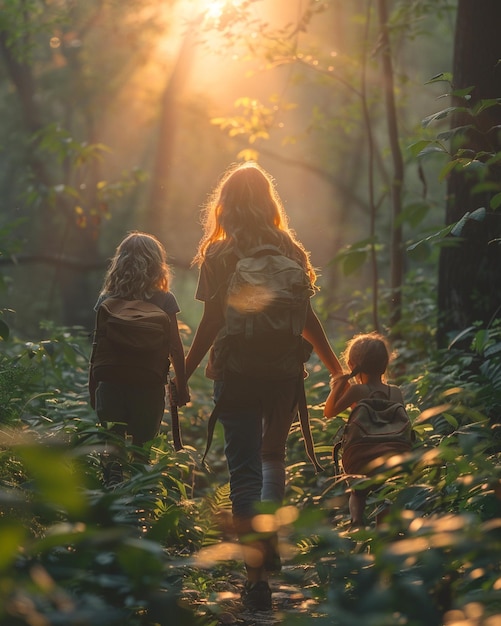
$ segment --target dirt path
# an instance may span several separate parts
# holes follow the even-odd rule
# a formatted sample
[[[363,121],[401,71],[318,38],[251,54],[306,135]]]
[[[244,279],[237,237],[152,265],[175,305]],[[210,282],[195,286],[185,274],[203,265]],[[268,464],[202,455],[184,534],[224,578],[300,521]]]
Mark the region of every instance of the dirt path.
[[[209,600],[201,600],[195,601],[198,611],[217,619],[217,626],[275,626],[281,623],[285,614],[308,614],[315,605],[315,602],[297,586],[285,582],[286,572],[284,572],[285,576],[279,577],[269,581],[272,591],[273,610],[253,612],[244,609],[240,600],[240,591],[244,582],[244,578],[236,575],[222,585],[222,589],[214,593]]]

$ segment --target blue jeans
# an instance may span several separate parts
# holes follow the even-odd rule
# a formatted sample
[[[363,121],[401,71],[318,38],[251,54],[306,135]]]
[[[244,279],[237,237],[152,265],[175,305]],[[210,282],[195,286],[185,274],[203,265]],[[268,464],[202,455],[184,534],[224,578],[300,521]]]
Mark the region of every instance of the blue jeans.
[[[262,501],[270,501],[279,504],[283,501],[285,489],[285,464],[286,444],[291,425],[297,413],[298,378],[276,381],[266,381],[244,378],[233,378],[214,384],[214,399],[221,402],[219,417],[224,429],[225,450],[230,480],[230,494],[233,516],[243,519],[253,517],[256,513],[256,505]]]

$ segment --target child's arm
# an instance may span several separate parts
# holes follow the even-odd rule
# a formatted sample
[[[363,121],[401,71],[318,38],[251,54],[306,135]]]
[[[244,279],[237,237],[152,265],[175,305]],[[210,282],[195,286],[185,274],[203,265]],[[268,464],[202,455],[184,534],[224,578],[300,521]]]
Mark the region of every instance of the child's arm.
[[[177,402],[178,406],[184,406],[190,401],[189,388],[188,390],[185,366],[185,359],[184,350],[180,336],[176,313],[169,313],[171,323],[170,325],[171,331],[170,342],[171,346],[170,351],[170,355],[175,374],[175,381],[177,396]]]
[[[363,398],[363,394],[362,385],[356,384],[351,386],[348,382],[348,375],[343,375],[343,376],[335,380],[330,393],[326,401],[324,409],[324,416],[328,418],[336,416]]]
[[[334,407],[340,398],[349,390],[350,386],[348,379],[348,374],[344,374],[334,378],[331,377],[330,386],[330,392],[327,398],[324,409],[324,417],[333,417],[337,414],[333,414]]]

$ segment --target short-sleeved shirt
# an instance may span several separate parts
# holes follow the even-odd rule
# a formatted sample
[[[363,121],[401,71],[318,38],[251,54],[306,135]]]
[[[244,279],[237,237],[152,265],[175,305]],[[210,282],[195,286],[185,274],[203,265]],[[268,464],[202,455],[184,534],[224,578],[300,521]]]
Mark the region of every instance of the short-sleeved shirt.
[[[223,311],[230,278],[235,269],[238,257],[235,253],[230,251],[225,254],[218,254],[221,248],[221,244],[215,243],[209,250],[204,261],[201,266],[195,298],[203,302],[207,302],[217,299]],[[214,380],[222,380],[224,375],[224,364],[217,358],[218,352],[218,347],[222,341],[224,336],[224,327],[219,333],[210,349],[208,362],[205,373],[208,378]]]
[[[214,252],[210,250],[201,266],[195,298],[203,302],[206,302],[217,298],[223,307],[230,278],[235,269],[236,264],[238,260],[238,256],[232,252],[222,255],[217,254],[216,243]]]

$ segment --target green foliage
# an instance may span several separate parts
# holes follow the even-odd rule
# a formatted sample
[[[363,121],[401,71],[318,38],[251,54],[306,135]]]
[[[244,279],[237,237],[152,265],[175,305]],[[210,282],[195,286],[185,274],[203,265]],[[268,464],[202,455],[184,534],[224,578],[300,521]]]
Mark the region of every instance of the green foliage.
[[[228,552],[221,540],[230,510],[220,434],[216,438],[209,461],[212,473],[203,472],[197,465],[205,444],[205,418],[211,409],[210,383],[197,372],[192,382],[193,406],[181,411],[186,450],[176,454],[165,431],[149,447],[153,463],[147,468],[133,460],[133,449],[126,443],[126,482],[111,492],[101,485],[100,453],[115,439],[98,425],[86,399],[87,338],[79,331],[48,326],[50,340],[24,343],[12,336],[5,344],[4,366],[14,371],[2,391],[10,408],[11,423],[3,426],[0,481],[0,568],[2,621],[17,614],[17,624],[29,623],[19,612],[19,606],[30,606],[30,620],[41,618],[54,625],[63,613],[71,624],[84,619],[100,624],[164,624],[158,616],[165,611],[180,624],[216,623],[209,600],[242,572],[237,550]],[[326,421],[321,415],[328,390],[325,372],[314,358],[308,365],[307,389],[317,454],[326,471],[317,476],[306,458],[299,426],[295,424],[289,439],[286,508],[262,513],[272,519],[287,557],[283,580],[302,589],[319,623],[440,625],[452,609],[468,616],[475,605],[484,617],[496,614],[499,601],[499,485],[501,480],[499,414],[501,406],[501,331],[498,324],[488,329],[475,326],[456,338],[445,352],[432,349],[429,338],[434,317],[433,286],[415,275],[408,288],[414,316],[403,316],[401,332],[407,339],[399,348],[393,371],[402,383],[419,440],[410,456],[385,463],[376,476],[352,484],[353,489],[371,486],[366,527],[355,531],[349,529],[346,480],[333,474],[330,444],[344,416]],[[285,613],[284,624],[301,624],[312,615]],[[374,527],[375,517],[387,501],[391,511],[382,526]]]
[[[444,181],[453,170],[459,170],[466,174],[475,178],[479,182],[473,191],[479,193],[487,191],[491,192],[491,207],[494,211],[499,205],[500,184],[496,182],[495,170],[501,158],[501,153],[494,151],[476,151],[463,146],[472,143],[466,141],[466,137],[478,134],[488,135],[494,128],[483,128],[479,118],[485,118],[485,112],[492,108],[501,106],[501,98],[482,99],[470,104],[473,86],[465,89],[457,90],[451,89],[450,93],[446,93],[443,97],[450,97],[456,103],[422,119],[423,129],[447,119],[451,121],[450,128],[437,134],[435,138],[429,139],[423,139],[409,146],[409,150],[413,157],[422,158],[434,154],[442,155],[446,160],[439,174],[439,180]],[[431,79],[428,83],[446,83],[452,88],[452,76],[448,73],[441,73]]]
[[[238,551],[226,551],[233,538],[228,522],[230,508],[221,429],[217,429],[208,461],[209,473],[198,465],[206,440],[205,420],[212,408],[210,384],[199,371],[191,379],[192,406],[181,411],[185,451],[175,453],[166,428],[148,448],[153,462],[146,467],[134,461],[134,450],[126,443],[125,482],[113,491],[102,488],[101,455],[116,439],[99,425],[87,402],[86,378],[89,342],[82,329],[42,325],[41,340],[26,342],[11,331],[4,314],[0,320],[1,352],[0,367],[0,623],[18,626],[33,624],[172,625],[219,623],[218,593],[243,574]],[[469,624],[492,624],[500,612],[500,498],[501,327],[474,325],[452,340],[447,350],[435,349],[436,284],[424,271],[411,269],[405,277],[402,318],[394,332],[398,339],[391,377],[402,385],[417,435],[416,447],[409,456],[385,462],[371,479],[359,478],[349,486],[344,477],[334,476],[331,459],[332,441],[345,415],[326,421],[321,414],[328,390],[326,373],[314,357],[308,365],[307,389],[316,451],[326,471],[317,476],[306,458],[299,424],[294,424],[289,438],[286,507],[263,511],[263,519],[277,532],[286,557],[283,578],[304,593],[307,611],[283,612],[283,624],[356,624],[362,626]],[[298,51],[297,23],[276,33],[260,22],[255,30],[265,36],[256,43],[269,65],[289,63],[292,52],[302,73],[295,80],[329,90],[325,106],[315,103],[310,129],[325,140],[317,144],[319,163],[329,163],[329,173],[362,170],[359,163],[347,169],[346,150],[333,150],[332,137],[339,132],[350,145],[361,120],[350,97],[333,102],[332,82],[349,87],[346,93],[358,98],[352,87],[360,69],[360,57],[330,71],[332,59],[320,57],[313,49]],[[99,162],[102,146],[78,141],[79,134],[49,124],[37,137],[39,148],[55,168],[72,163],[69,176],[56,177],[44,191],[27,187],[31,200],[48,200],[53,209],[63,199],[72,219],[127,193],[143,177],[139,172],[115,184],[93,178],[95,197],[83,198],[80,189],[88,167]],[[440,247],[457,241],[467,220],[482,219],[483,211],[473,212],[446,230],[415,233],[433,206],[410,196],[400,222],[413,228],[409,248],[419,262]],[[239,100],[245,116],[217,120],[234,134],[242,134],[256,143],[270,134],[290,108],[284,99],[271,99],[271,107],[250,99]],[[437,154],[454,161],[454,165],[481,174],[478,189],[487,183],[482,175],[500,159],[496,154],[447,153],[446,142],[470,130],[467,125],[412,146],[411,155]],[[344,334],[372,329],[371,293],[349,280],[349,294],[337,309],[329,305],[329,316],[344,311]],[[23,24],[19,8],[7,2],[0,23],[19,59],[29,59],[29,37],[47,24],[34,20]],[[395,2],[394,33],[417,34],[430,10],[448,11],[451,2]],[[351,280],[375,245],[384,256],[385,225],[376,239],[364,237],[338,255]],[[350,488],[371,487],[366,528],[350,530],[347,503]],[[250,16],[251,1],[224,10],[217,28],[226,35]],[[426,119],[426,128],[459,112],[472,118],[496,100],[469,111],[467,90],[453,94],[465,102],[454,110],[447,108]],[[326,15],[326,3],[310,2],[299,21],[300,29],[308,28],[316,11]],[[15,252],[9,223],[0,233],[3,255]],[[388,518],[376,528],[375,519],[387,502],[391,504]],[[381,281],[381,313],[387,315],[389,295]],[[350,180],[349,209],[359,200],[350,192],[358,186]],[[497,209],[501,201],[495,189],[490,208]],[[377,97],[371,102],[376,118],[379,113]],[[78,7],[85,15],[89,3]],[[27,10],[40,4],[28,2]]]
[[[180,570],[173,560],[187,550],[191,552],[201,545],[203,532],[195,503],[190,504],[188,479],[193,463],[189,452],[177,456],[163,434],[152,445],[153,466],[145,467],[131,462],[126,469],[130,477],[125,487],[109,492],[101,486],[100,454],[110,441],[108,434],[95,424],[96,419],[87,402],[86,379],[88,345],[80,332],[51,328],[53,339],[27,344],[11,339],[3,361],[8,377],[1,377],[1,391],[9,408],[10,424],[2,427],[2,470],[0,474],[0,553],[1,623],[16,616],[19,624],[42,620],[55,624],[64,613],[66,623],[129,624],[160,623],[165,610],[176,623],[192,624],[191,612],[178,606]]]
[[[469,614],[475,605],[483,620],[499,612],[500,593],[498,587],[500,554],[499,539],[499,487],[501,479],[499,425],[499,389],[499,378],[490,378],[500,367],[498,330],[488,331],[471,329],[471,350],[451,349],[430,362],[417,381],[419,412],[412,411],[419,440],[413,453],[400,463],[383,466],[379,476],[358,483],[362,487],[372,485],[374,490],[369,501],[369,520],[373,520],[383,500],[391,502],[390,513],[383,526],[349,531],[346,506],[347,488],[346,483],[330,473],[314,481],[290,466],[293,496],[306,517],[297,519],[294,535],[299,549],[297,560],[305,565],[303,571],[296,569],[291,579],[301,586],[308,586],[317,603],[318,623],[335,624],[355,623],[364,625],[401,623],[441,625],[448,611],[458,610],[458,619]],[[329,441],[331,425],[319,427],[314,417],[316,440]],[[324,517],[311,527],[308,517],[312,504],[324,512]],[[479,361],[473,375],[469,366],[473,358]],[[305,619],[290,618],[285,624],[302,623]],[[312,566],[318,579],[312,586]],[[326,387],[314,387],[324,395]],[[318,485],[323,484],[323,491],[318,495]],[[298,489],[301,474],[303,487]]]

